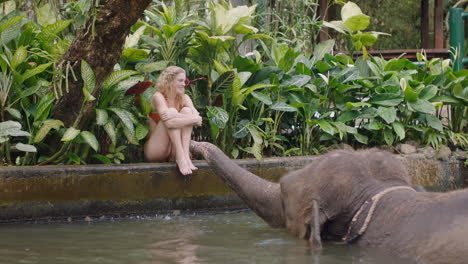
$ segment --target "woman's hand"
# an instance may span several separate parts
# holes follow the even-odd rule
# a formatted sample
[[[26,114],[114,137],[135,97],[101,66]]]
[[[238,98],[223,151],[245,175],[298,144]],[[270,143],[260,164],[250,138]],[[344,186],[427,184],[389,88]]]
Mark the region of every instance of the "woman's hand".
[[[168,110],[163,112],[160,115],[161,119],[164,121],[165,121],[175,118],[177,116],[177,112],[175,111]]]
[[[203,125],[202,124],[202,117],[198,115],[197,117],[194,125],[199,126]]]

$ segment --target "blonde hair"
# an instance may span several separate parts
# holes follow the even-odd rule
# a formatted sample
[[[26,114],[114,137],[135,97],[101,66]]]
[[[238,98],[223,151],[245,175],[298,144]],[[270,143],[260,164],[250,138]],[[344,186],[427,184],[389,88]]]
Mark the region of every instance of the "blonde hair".
[[[168,98],[175,97],[175,107],[179,112],[184,106],[184,99],[183,95],[179,94],[174,94],[173,83],[177,75],[181,73],[185,74],[185,70],[180,67],[176,66],[170,66],[164,70],[160,75],[157,81],[156,87],[158,92],[162,94],[167,102]]]

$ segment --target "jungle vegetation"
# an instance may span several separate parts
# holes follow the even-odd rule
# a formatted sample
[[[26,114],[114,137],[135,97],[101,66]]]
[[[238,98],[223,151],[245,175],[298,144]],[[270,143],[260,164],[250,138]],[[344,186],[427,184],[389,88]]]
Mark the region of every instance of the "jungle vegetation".
[[[199,1],[177,0],[167,2],[144,0],[132,1],[133,12],[118,13],[111,5],[125,5],[127,1],[118,0],[42,1],[1,1],[0,39],[0,158],[2,163],[15,165],[143,162],[142,147],[148,131],[145,119],[152,110],[149,101],[155,90],[154,84],[160,72],[169,65],[178,65],[186,69],[191,81],[186,90],[205,119],[202,127],[194,130],[194,139],[213,142],[233,158],[317,154],[336,144],[346,143],[356,147],[394,145],[410,141],[436,148],[443,144],[466,150],[468,143],[467,115],[468,95],[468,70],[453,71],[450,60],[428,59],[422,49],[417,64],[401,57],[388,60],[367,55],[366,50],[386,41],[390,34],[375,23],[367,10],[352,2],[332,3],[341,13],[331,21],[322,21],[318,15],[316,1],[283,1],[275,6],[271,1],[253,1],[248,5],[233,5],[224,1]],[[318,35],[322,27],[329,27],[339,38],[318,43]],[[348,55],[336,51],[341,42]],[[353,56],[355,50],[363,50],[363,57]],[[303,10],[295,15],[285,10]]]

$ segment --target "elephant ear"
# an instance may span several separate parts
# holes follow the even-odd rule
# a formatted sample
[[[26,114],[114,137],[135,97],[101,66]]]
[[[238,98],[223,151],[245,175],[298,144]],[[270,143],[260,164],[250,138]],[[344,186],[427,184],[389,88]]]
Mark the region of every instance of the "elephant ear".
[[[320,226],[321,226],[320,219],[320,213],[318,204],[316,200],[313,200],[311,213],[309,215],[305,220],[304,226],[301,229],[299,233],[300,237],[304,239],[308,239],[310,247],[313,248],[321,249],[322,247],[321,239],[320,234],[321,233]]]

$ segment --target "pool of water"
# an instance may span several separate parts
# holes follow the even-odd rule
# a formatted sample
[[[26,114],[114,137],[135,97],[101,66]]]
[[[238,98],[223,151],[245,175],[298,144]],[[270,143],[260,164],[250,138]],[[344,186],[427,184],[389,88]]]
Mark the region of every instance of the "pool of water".
[[[305,242],[297,239],[282,229],[272,229],[253,213],[244,211],[244,212],[199,215],[136,217],[117,219],[106,218],[89,222],[83,221],[75,221],[63,223],[52,223],[5,225],[0,225],[0,263],[45,263],[49,264],[64,263],[154,264],[175,263],[191,264],[200,263],[244,263],[339,264],[359,263],[368,264],[405,263],[402,259],[391,257],[374,250],[364,250],[354,246],[349,246],[337,243],[325,243],[323,249],[319,251],[310,249]]]

